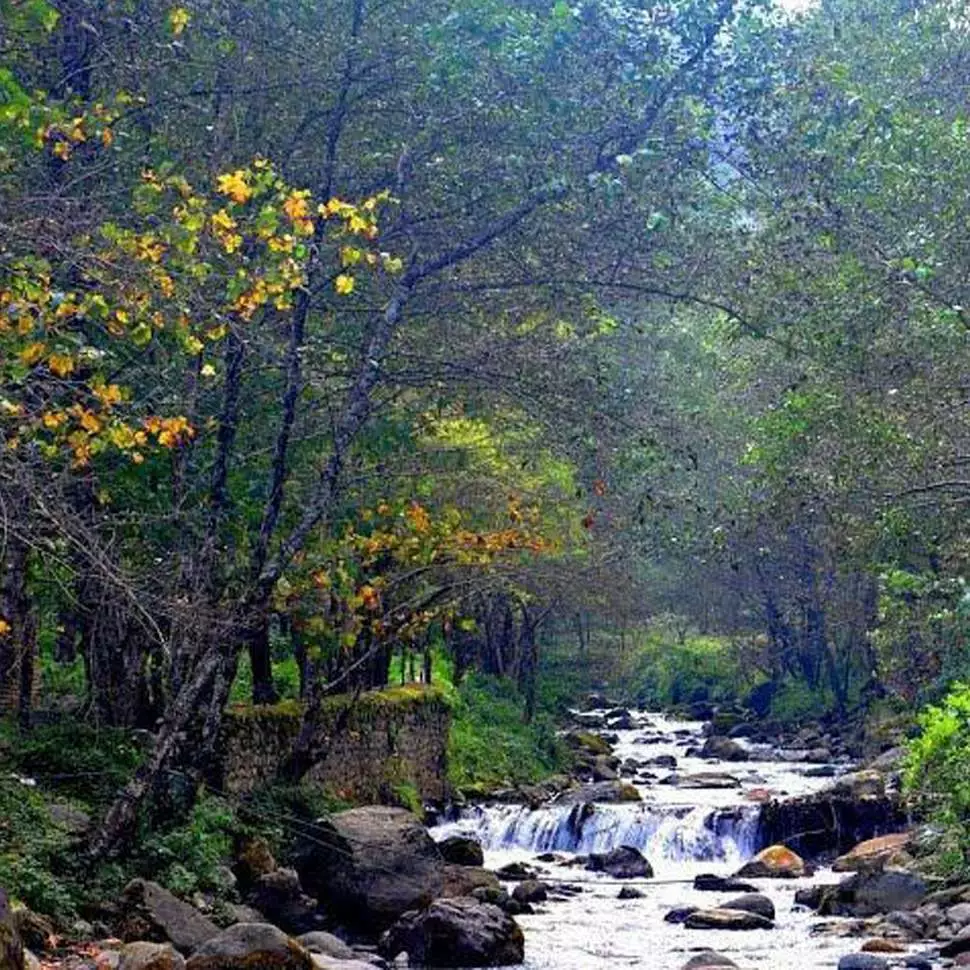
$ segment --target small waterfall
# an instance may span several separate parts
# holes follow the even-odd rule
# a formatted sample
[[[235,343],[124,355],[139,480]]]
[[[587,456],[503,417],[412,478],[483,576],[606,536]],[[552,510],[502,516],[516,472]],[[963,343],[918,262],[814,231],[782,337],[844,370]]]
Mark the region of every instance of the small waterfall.
[[[690,861],[741,862],[756,852],[760,807],[753,805],[725,811],[683,805],[575,804],[567,806],[550,805],[534,810],[518,805],[476,806],[465,811],[459,820],[434,830],[438,838],[460,833],[476,837],[486,850],[519,848],[537,852],[560,851],[581,853],[602,852],[624,845],[639,848],[650,860],[665,860],[673,863]]]

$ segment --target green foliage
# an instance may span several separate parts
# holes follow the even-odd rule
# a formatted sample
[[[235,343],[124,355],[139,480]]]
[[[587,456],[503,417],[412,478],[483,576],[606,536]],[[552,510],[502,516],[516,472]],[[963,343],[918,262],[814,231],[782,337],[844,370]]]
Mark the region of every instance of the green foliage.
[[[149,833],[139,847],[138,866],[173,892],[180,895],[186,895],[196,890],[218,890],[224,887],[217,868],[231,858],[233,839],[240,827],[233,807],[222,797],[206,794],[196,800],[189,817],[184,823],[168,830]]]
[[[393,785],[392,790],[396,802],[402,807],[407,809],[420,818],[424,816],[424,807],[419,793],[415,785],[411,782],[401,782]]]
[[[479,786],[489,787],[534,782],[559,770],[565,762],[565,752],[556,736],[552,720],[540,713],[530,725],[523,721],[524,700],[511,682],[479,674],[468,676],[458,690],[453,706],[453,719],[449,744],[449,779],[458,789]]]
[[[53,822],[44,800],[35,788],[13,777],[2,777],[0,781],[0,883],[14,899],[18,899],[34,910],[48,915],[61,923],[68,923],[76,914],[75,896],[65,873],[65,867],[73,855],[71,841],[67,833]]]
[[[919,717],[920,734],[910,742],[903,775],[904,789],[913,807],[919,814],[939,827],[942,837],[933,860],[937,868],[947,873],[966,872],[970,867],[967,850],[970,845],[970,683],[956,682],[940,704],[928,707]]]
[[[772,719],[784,725],[797,725],[823,716],[832,709],[832,699],[830,693],[821,689],[812,689],[802,681],[788,680],[780,685],[772,698],[770,711]]]
[[[97,727],[72,721],[38,726],[23,736],[10,723],[0,728],[8,746],[7,759],[11,767],[21,774],[35,778],[47,789],[94,806],[100,805],[111,798],[127,781],[141,762],[143,751],[130,732],[121,729]]]
[[[743,669],[738,654],[730,640],[713,636],[687,635],[676,637],[663,630],[650,630],[637,634],[631,655],[629,681],[632,695],[646,707],[661,708],[697,701],[741,701],[753,685],[750,672]]]

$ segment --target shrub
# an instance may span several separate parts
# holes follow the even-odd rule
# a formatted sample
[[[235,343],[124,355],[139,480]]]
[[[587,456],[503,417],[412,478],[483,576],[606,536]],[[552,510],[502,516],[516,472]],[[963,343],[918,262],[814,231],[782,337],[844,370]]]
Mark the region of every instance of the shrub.
[[[948,873],[965,872],[970,866],[967,852],[970,847],[970,726],[970,685],[957,681],[939,704],[930,706],[919,716],[920,734],[909,743],[903,778],[905,791],[914,810],[939,828],[941,838],[934,857],[935,868]]]
[[[479,674],[466,677],[453,701],[453,719],[449,743],[449,779],[458,788],[476,786],[493,787],[512,784],[533,782],[560,770],[567,756],[550,720],[540,713],[530,725],[523,721],[523,699],[511,682]]]

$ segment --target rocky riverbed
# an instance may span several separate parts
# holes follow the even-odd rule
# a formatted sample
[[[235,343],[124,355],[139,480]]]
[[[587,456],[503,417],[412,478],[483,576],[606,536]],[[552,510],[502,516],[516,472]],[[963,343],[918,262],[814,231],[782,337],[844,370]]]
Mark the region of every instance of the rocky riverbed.
[[[677,970],[699,955],[715,953],[741,967],[777,968],[880,967],[887,960],[916,967],[943,960],[928,938],[930,925],[942,926],[942,936],[960,932],[961,909],[951,915],[937,903],[921,910],[930,886],[906,869],[907,834],[879,838],[907,827],[896,793],[892,754],[873,769],[861,769],[838,740],[809,730],[782,746],[745,724],[732,737],[713,735],[710,722],[684,721],[642,712],[600,710],[577,714],[571,741],[586,754],[586,786],[555,792],[499,792],[500,800],[466,807],[456,819],[432,832],[439,840],[466,836],[482,842],[485,864],[505,874],[527,875],[550,894],[517,918],[526,932],[526,965],[537,970],[586,970],[605,965]],[[643,857],[652,875],[633,877],[600,861],[623,846]],[[835,864],[843,872],[862,868],[854,883],[837,888],[845,876],[831,867],[836,856],[873,837],[878,840]],[[779,848],[769,851],[760,865],[752,863],[762,849],[780,841],[806,855]]]

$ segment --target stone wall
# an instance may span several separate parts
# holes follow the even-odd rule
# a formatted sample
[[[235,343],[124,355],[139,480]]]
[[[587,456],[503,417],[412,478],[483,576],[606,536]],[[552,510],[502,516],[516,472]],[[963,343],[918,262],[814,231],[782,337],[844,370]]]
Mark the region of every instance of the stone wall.
[[[439,800],[447,796],[447,743],[451,712],[439,691],[416,684],[384,691],[326,698],[313,734],[314,765],[303,779],[319,783],[337,795],[358,803],[388,802],[402,786],[413,786],[422,799]],[[291,751],[300,731],[303,709],[294,701],[266,707],[233,707],[226,713],[222,730],[216,782],[220,788],[235,795],[274,781]]]

